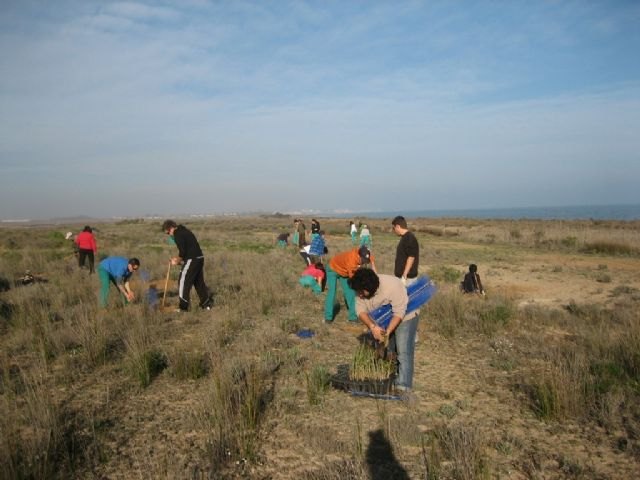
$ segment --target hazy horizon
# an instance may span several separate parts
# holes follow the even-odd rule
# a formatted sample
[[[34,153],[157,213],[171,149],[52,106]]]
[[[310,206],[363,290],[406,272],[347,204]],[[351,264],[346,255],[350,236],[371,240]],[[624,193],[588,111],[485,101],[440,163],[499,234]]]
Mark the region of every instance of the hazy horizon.
[[[640,49],[640,2],[420,2],[212,2],[205,0],[123,2],[6,0],[0,4],[0,174],[0,218],[135,217],[150,213],[280,211],[372,211],[504,208],[537,206],[640,204],[640,134],[640,62],[635,60]]]
[[[410,209],[359,211],[348,210],[322,211],[317,210],[285,211],[256,210],[252,211],[202,212],[179,212],[165,213],[153,212],[135,216],[94,217],[85,215],[54,217],[14,218],[0,218],[0,223],[9,224],[31,223],[40,224],[49,222],[66,223],[79,223],[134,219],[138,218],[151,219],[164,219],[171,218],[180,219],[191,218],[195,219],[230,216],[280,215],[310,219],[314,217],[321,218],[352,218],[369,217],[373,218],[390,217],[397,215],[403,215],[407,218],[442,217],[450,217],[483,219],[497,218],[508,219],[528,218],[551,219],[588,219],[611,220],[640,220],[640,204],[611,204],[609,205],[556,205],[517,207],[441,209]]]

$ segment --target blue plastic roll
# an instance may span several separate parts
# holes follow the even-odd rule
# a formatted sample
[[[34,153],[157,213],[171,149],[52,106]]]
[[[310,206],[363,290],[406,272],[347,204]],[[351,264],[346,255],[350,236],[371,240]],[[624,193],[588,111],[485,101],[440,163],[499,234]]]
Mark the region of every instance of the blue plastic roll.
[[[413,283],[407,287],[408,303],[406,312],[409,313],[418,309],[429,301],[436,292],[437,288],[433,282],[428,276],[425,275],[420,277]],[[387,328],[393,316],[391,304],[385,304],[368,313],[374,322],[375,321],[377,325],[383,328]]]

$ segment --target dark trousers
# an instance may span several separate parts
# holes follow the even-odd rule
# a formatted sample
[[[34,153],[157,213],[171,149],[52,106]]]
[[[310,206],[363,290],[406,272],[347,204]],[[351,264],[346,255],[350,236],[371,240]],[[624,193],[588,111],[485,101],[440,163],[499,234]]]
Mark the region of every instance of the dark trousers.
[[[88,258],[89,268],[90,273],[94,273],[94,255],[93,250],[89,249],[79,249],[79,253],[78,257],[79,263],[80,268],[83,268],[85,264],[85,259]]]
[[[200,300],[200,306],[205,306],[210,300],[210,292],[204,280],[203,270],[204,262],[204,258],[198,258],[194,259],[187,259],[182,268],[179,279],[179,306],[181,310],[188,310],[190,305],[190,291],[193,286],[195,288]]]
[[[310,265],[311,263],[311,258],[309,254],[308,254],[304,251],[300,251],[299,253],[300,255],[307,265]]]

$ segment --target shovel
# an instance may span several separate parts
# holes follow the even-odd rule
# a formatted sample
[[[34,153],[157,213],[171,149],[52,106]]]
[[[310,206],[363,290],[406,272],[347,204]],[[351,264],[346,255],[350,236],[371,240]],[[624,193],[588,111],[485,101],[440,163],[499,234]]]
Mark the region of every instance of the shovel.
[[[171,267],[171,261],[169,261],[167,273],[165,282],[164,289],[161,306],[164,310],[166,296],[168,285]]]

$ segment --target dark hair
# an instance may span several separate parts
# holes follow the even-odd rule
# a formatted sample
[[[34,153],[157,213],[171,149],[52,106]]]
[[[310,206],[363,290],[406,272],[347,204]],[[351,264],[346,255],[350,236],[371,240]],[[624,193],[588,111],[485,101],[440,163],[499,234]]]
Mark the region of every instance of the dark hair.
[[[472,273],[476,273],[477,271],[477,265],[473,264],[470,264],[469,267],[469,271]]]
[[[83,228],[83,232],[87,232],[92,233],[92,228],[90,226],[86,226]]]
[[[406,219],[402,216],[398,215],[391,222],[393,226],[397,225],[404,229],[408,228],[407,225]]]
[[[129,259],[128,263],[133,266],[140,266],[140,260],[134,257]]]
[[[176,222],[168,219],[169,220],[165,220],[162,225],[162,230],[163,232],[167,232],[168,229],[172,228],[176,228],[177,226]]]
[[[378,275],[373,270],[366,268],[361,268],[355,272],[353,276],[349,280],[349,285],[354,291],[359,292],[365,290],[367,290],[372,297],[378,290],[380,284]]]

